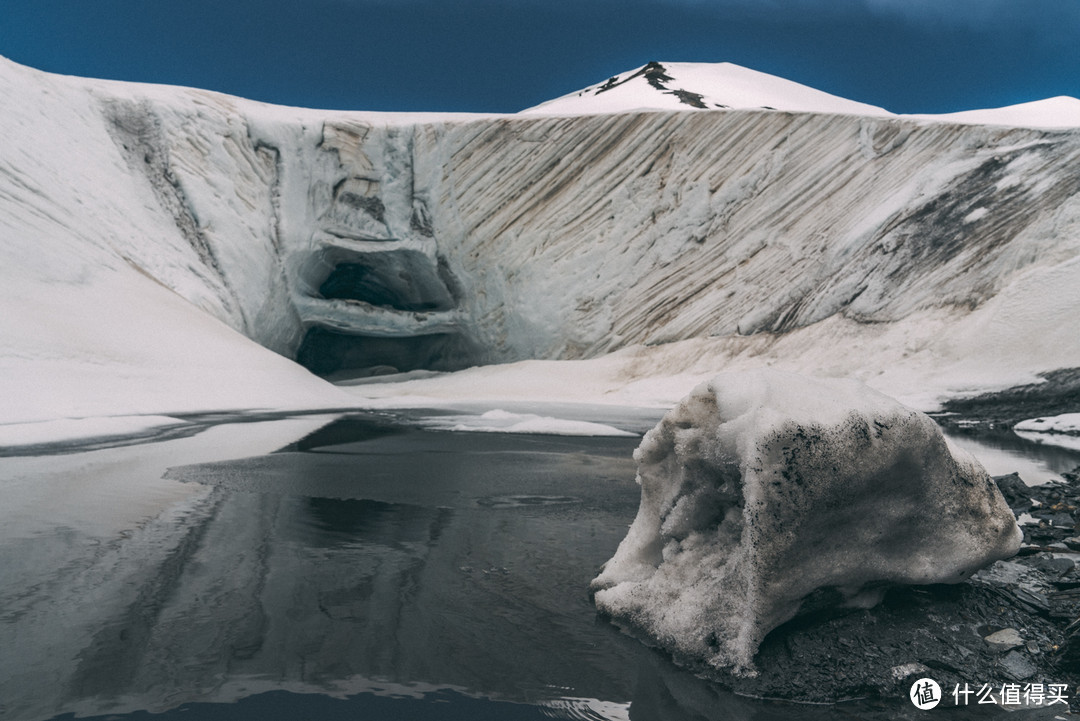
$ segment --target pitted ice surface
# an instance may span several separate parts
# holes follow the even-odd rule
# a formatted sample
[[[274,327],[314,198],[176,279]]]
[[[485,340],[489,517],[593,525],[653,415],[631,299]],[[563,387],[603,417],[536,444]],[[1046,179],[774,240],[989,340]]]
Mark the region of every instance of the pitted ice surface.
[[[818,379],[764,369],[720,375],[696,388],[647,433],[635,454],[642,493],[638,514],[626,538],[592,584],[597,608],[676,655],[740,673],[753,673],[753,656],[766,633],[796,615],[805,599],[819,589],[852,605],[873,605],[888,584],[958,583],[992,561],[1017,553],[1021,532],[995,484],[977,461],[949,444],[931,418],[855,381]]]

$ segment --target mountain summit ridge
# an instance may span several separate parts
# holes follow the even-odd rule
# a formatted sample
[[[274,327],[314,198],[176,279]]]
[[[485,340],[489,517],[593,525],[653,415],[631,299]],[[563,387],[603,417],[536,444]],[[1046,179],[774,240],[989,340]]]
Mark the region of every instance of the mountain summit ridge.
[[[622,112],[643,109],[761,109],[885,116],[891,115],[886,109],[836,96],[795,82],[728,62],[713,63],[667,62],[650,61],[643,66],[614,76],[602,82],[524,110],[521,114],[584,114]]]
[[[602,82],[520,111],[520,115],[582,115],[616,113],[643,110],[700,110],[761,109],[791,112],[810,112],[881,117],[898,117],[971,124],[1048,128],[1080,126],[1080,100],[1065,95],[998,108],[975,109],[943,114],[895,114],[883,108],[834,95],[797,82],[728,62],[668,62],[650,61],[643,66],[611,77]]]

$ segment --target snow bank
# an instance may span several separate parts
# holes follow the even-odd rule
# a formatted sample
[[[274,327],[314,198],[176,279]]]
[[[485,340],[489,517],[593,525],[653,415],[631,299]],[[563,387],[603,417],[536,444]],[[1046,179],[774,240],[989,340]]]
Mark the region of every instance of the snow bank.
[[[1069,413],[1056,416],[1030,419],[1020,422],[1013,427],[1014,432],[1020,437],[1032,442],[1043,445],[1055,446],[1075,450],[1080,450],[1080,413]]]
[[[1021,539],[1014,517],[986,472],[968,454],[951,449],[932,420],[854,381],[820,380],[769,370],[718,376],[699,386],[646,435],[635,454],[642,491],[640,510],[626,538],[592,585],[598,608],[682,658],[749,673],[757,646],[769,631],[795,615],[808,596],[841,598],[855,604],[877,601],[881,585],[893,583],[923,584],[960,581],[991,561],[1015,554]]]
[[[1020,422],[1014,426],[1014,431],[1069,434],[1080,435],[1080,413],[1069,413],[1056,416],[1031,419]]]
[[[896,322],[869,324],[838,316],[787,332],[696,338],[654,345],[633,345],[589,360],[529,360],[424,376],[404,374],[359,382],[344,389],[365,407],[433,407],[463,399],[488,402],[493,405],[513,401],[569,402],[669,409],[696,386],[721,372],[753,370],[764,366],[812,376],[852,378],[923,412],[939,411],[943,400],[1039,382],[1039,370],[1080,366],[1080,337],[1049,333],[1051,323],[1061,328],[1080,304],[1080,286],[1063,273],[1039,275],[1019,293],[1008,287],[1001,299],[995,299],[970,313],[949,309],[919,312]],[[1055,293],[1062,302],[1053,305],[1049,297]]]

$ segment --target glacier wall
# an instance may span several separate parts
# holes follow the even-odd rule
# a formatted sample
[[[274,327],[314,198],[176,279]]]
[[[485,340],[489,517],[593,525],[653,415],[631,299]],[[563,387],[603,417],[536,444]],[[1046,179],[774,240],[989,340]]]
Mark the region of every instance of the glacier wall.
[[[931,309],[964,316],[1006,291],[1053,279],[1076,287],[1080,249],[1080,131],[961,125],[914,119],[753,110],[627,113],[586,116],[418,116],[311,111],[269,106],[201,91],[65,79],[56,85],[94,111],[72,120],[72,133],[108,134],[120,173],[116,188],[169,222],[169,231],[122,253],[144,273],[263,345],[323,373],[446,368],[527,358],[588,358],[631,344],[656,344],[692,338],[786,333],[836,316],[867,325],[897,322]],[[8,63],[3,73],[33,73]]]
[[[971,308],[984,302],[1026,270],[1076,258],[1080,182],[1078,133],[946,125],[901,120],[759,111],[638,114],[505,121],[435,129],[432,151],[445,153],[435,227],[448,215],[454,224],[444,230],[449,253],[462,263],[462,275],[496,286],[512,319],[503,325],[503,349],[541,356],[585,357],[629,343],[656,343],[702,336],[787,331],[839,314],[866,323],[894,321],[927,307]]]

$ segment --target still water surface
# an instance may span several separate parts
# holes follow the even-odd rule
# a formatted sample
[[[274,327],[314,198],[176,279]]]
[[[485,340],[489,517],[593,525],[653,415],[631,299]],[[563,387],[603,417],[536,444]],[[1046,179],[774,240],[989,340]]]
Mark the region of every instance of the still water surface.
[[[0,718],[24,720],[103,716],[113,719],[752,719],[913,718],[919,713],[904,701],[834,707],[794,706],[738,697],[700,681],[596,616],[587,592],[588,582],[614,551],[636,513],[639,495],[631,455],[638,438],[591,438],[432,431],[416,426],[416,414],[406,418],[370,415],[223,424],[191,438],[65,455],[0,460]],[[632,431],[649,425],[634,418]]]

